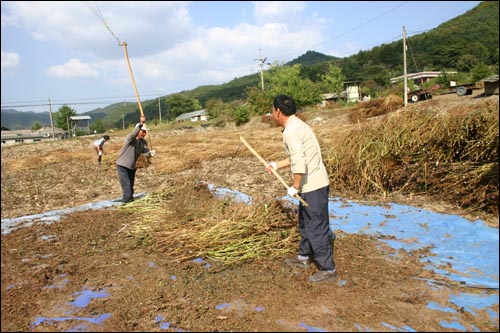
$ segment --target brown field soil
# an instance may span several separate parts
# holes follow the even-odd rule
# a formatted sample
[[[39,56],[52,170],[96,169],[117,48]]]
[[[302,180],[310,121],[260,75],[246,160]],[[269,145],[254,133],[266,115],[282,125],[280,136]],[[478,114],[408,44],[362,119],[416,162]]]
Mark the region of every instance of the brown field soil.
[[[154,243],[131,236],[131,227],[148,217],[140,210],[127,210],[116,207],[73,212],[50,224],[38,222],[2,235],[2,266],[1,323],[2,331],[102,331],[408,331],[444,331],[442,322],[458,322],[469,331],[498,331],[498,316],[493,324],[486,310],[478,311],[476,316],[459,309],[458,314],[428,309],[429,301],[443,306],[450,295],[465,292],[482,292],[454,284],[424,269],[420,260],[426,250],[396,253],[375,238],[367,235],[336,233],[335,256],[339,280],[335,282],[312,284],[306,280],[317,268],[302,269],[285,267],[281,258],[259,258],[228,267],[214,261],[178,260],[158,250]],[[264,171],[260,163],[239,141],[240,134],[267,160],[283,158],[280,129],[261,123],[260,119],[255,119],[240,128],[229,126],[220,129],[195,127],[189,130],[169,130],[161,125],[150,127],[149,140],[158,153],[150,166],[137,170],[135,193],[151,193],[179,183],[196,192],[199,181],[244,192],[257,200],[273,201],[275,197],[287,193],[282,184]],[[5,219],[79,206],[87,203],[118,199],[121,195],[114,163],[127,131],[116,131],[106,145],[102,166],[98,164],[96,155],[90,146],[96,137],[2,147],[1,217]],[[323,146],[335,138],[335,134],[352,128],[343,110],[318,113],[310,122]],[[181,193],[174,196],[165,225],[183,222],[188,226],[199,214],[192,211],[211,202],[200,190],[200,202],[186,202]],[[444,213],[461,215],[472,220],[478,218],[449,205],[422,197],[399,198],[400,202]],[[442,110],[454,103],[477,103],[471,96],[446,95],[411,107],[422,107],[431,102]],[[424,279],[443,280],[443,289],[431,288]],[[498,227],[498,217],[480,216],[488,224]],[[292,214],[290,225],[294,225],[296,216]],[[499,313],[498,304],[490,310]]]

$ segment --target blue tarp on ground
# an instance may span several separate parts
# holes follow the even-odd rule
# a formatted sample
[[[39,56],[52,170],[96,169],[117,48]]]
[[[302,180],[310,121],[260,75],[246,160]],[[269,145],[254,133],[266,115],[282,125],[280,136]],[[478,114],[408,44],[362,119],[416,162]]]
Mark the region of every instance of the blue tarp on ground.
[[[361,233],[384,236],[393,236],[395,239],[380,239],[396,250],[403,249],[409,251],[429,247],[432,256],[422,258],[421,262],[428,263],[427,268],[458,282],[465,285],[490,289],[499,289],[499,230],[486,225],[480,220],[472,222],[459,216],[437,213],[420,208],[396,204],[390,204],[381,206],[365,205],[351,201],[347,202],[333,197],[329,204],[331,229],[351,233]]]

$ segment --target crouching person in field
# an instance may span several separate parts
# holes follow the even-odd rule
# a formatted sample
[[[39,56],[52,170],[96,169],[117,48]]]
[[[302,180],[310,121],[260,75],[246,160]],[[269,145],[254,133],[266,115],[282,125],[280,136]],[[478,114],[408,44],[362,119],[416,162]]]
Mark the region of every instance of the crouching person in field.
[[[102,157],[104,153],[103,147],[104,147],[105,142],[109,141],[110,139],[111,138],[107,135],[103,135],[102,137],[94,142],[94,147],[98,155],[98,160],[99,164],[102,160]]]

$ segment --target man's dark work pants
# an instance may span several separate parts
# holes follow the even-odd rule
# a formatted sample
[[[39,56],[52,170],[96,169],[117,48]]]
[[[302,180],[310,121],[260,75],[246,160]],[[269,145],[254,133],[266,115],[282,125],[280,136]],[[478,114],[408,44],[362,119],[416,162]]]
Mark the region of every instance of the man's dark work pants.
[[[123,194],[122,199],[122,203],[127,203],[133,200],[134,189],[133,191],[136,170],[132,170],[119,165],[117,167],[117,172],[119,180],[122,190]]]
[[[308,207],[303,206],[300,202],[299,209],[299,231],[301,235],[301,239],[299,245],[299,255],[312,257],[321,270],[331,271],[335,269],[335,265],[333,259],[332,232],[330,228],[329,221],[328,205],[329,185],[317,190],[305,193],[301,193],[300,195],[308,205]]]

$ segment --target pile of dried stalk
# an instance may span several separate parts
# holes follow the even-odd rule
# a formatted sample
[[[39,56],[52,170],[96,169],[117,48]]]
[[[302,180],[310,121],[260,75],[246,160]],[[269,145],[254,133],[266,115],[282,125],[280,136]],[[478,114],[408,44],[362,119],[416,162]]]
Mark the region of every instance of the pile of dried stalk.
[[[120,210],[140,213],[141,220],[128,227],[128,233],[140,242],[151,243],[161,252],[172,258],[172,261],[184,261],[200,257],[220,263],[222,267],[239,264],[252,259],[280,257],[294,251],[298,241],[296,214],[282,203],[275,201],[270,204],[258,204],[249,205],[235,201],[232,197],[218,198],[213,195],[204,183],[193,179],[188,181],[171,182],[153,194],[120,207]]]
[[[445,112],[432,107],[422,110],[412,109],[402,112],[388,114],[382,122],[363,122],[342,139],[330,146],[325,159],[330,176],[332,189],[344,193],[353,192],[360,196],[377,193],[385,197],[391,194],[425,194],[456,205],[469,211],[480,210],[498,216],[499,192],[498,154],[499,142],[499,113],[498,104],[487,100],[480,108],[467,106],[457,106]]]

